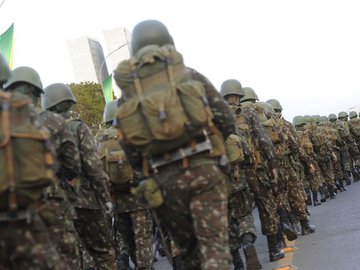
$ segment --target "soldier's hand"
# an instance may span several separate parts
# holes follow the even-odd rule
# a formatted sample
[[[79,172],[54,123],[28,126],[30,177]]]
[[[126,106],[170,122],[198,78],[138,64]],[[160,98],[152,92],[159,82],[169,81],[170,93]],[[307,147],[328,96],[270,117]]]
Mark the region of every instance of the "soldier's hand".
[[[310,172],[313,176],[314,175],[316,170],[314,165],[312,164],[310,164]]]

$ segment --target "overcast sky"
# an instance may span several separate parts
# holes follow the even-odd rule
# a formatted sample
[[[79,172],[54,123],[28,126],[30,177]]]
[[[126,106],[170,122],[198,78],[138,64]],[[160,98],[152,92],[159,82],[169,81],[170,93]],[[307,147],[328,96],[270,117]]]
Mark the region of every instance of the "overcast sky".
[[[278,99],[284,108],[284,116],[290,120],[297,114],[323,114],[335,113],[360,104],[360,2],[356,0],[352,1],[310,0],[297,1],[289,0],[207,1],[185,0],[179,1],[163,0],[126,0],[6,0],[0,10],[0,34],[15,22],[14,47],[14,67],[25,65],[33,67],[40,73],[44,86],[56,82],[71,83],[74,79],[66,42],[67,40],[87,35],[102,41],[102,31],[122,26],[131,31],[138,22],[147,19],[158,19],[165,23],[174,39],[176,47],[184,56],[185,64],[198,70],[209,78],[218,89],[223,81],[230,78],[238,79],[244,86],[253,87],[262,102],[272,98]]]

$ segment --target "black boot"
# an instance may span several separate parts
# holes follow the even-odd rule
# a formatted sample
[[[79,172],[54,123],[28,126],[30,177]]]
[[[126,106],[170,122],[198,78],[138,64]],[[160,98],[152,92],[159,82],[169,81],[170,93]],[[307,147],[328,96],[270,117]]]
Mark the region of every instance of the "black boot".
[[[324,183],[323,186],[323,191],[327,200],[328,199],[331,197],[330,192],[326,183]]]
[[[315,232],[315,225],[310,225],[307,219],[303,220],[300,220],[300,222],[302,229],[302,235],[307,235]]]
[[[117,269],[120,270],[129,270],[131,269],[129,263],[129,255],[125,253],[121,253],[123,254],[120,254],[117,260]]]
[[[234,270],[245,270],[244,265],[239,252],[238,250],[233,250],[235,251],[231,251],[232,259],[234,267]]]
[[[280,223],[278,232],[277,236],[281,234],[282,239],[283,238],[282,233],[284,233],[289,241],[292,241],[298,238],[296,233],[290,226],[289,212],[284,208],[283,207],[279,207],[277,210],[277,212],[280,218]]]
[[[345,186],[344,185],[344,179],[340,178],[342,179],[339,179],[338,184],[339,182],[340,190],[342,191],[346,191],[347,190]]]
[[[241,243],[242,241],[242,247],[245,255],[246,261],[246,269],[249,270],[258,270],[262,269],[262,265],[260,264],[254,244],[256,238],[250,233],[247,233],[242,236]]]
[[[352,174],[354,183],[355,182],[356,182],[360,180],[360,176],[356,169],[353,169]]]
[[[318,192],[316,191],[312,191],[313,199],[313,205],[316,206],[321,205],[321,202],[318,201]]]
[[[324,202],[326,202],[326,198],[323,186],[320,186],[319,188],[319,192],[321,197],[320,201],[323,203]]]
[[[335,199],[336,198],[336,194],[334,190],[334,186],[330,184],[329,183],[328,188],[330,195],[330,199]]]
[[[351,185],[351,177],[350,179],[351,175],[351,172],[350,171],[346,171],[345,173],[345,177],[346,185]]]
[[[312,205],[311,192],[309,187],[307,187],[306,189],[305,187],[305,192],[307,197],[306,202],[307,205],[310,206]]]
[[[269,258],[271,262],[280,260],[281,259],[285,257],[285,253],[277,248],[276,235],[269,235],[268,237],[267,235],[268,248],[269,254]]]
[[[176,256],[172,258],[173,262],[173,270],[181,270],[181,262],[180,255]]]
[[[297,235],[296,231],[291,228],[288,224],[284,223],[282,223],[281,226],[281,230],[286,236],[289,241],[295,241],[293,240],[297,239]]]

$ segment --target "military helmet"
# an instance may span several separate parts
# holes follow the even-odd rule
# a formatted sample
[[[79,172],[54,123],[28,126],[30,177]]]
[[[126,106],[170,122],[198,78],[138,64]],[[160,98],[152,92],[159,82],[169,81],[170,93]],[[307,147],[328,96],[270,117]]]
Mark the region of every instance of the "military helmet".
[[[314,122],[318,124],[319,122],[320,124],[320,115],[313,115],[312,118]]]
[[[245,87],[243,88],[244,94],[245,95],[241,98],[240,102],[243,102],[253,100],[259,100],[257,95],[253,89],[249,87]]]
[[[234,79],[228,79],[222,83],[220,93],[222,97],[224,97],[228,95],[233,95],[244,96],[244,91],[241,84],[238,80]]]
[[[320,116],[319,121],[320,119],[320,123],[325,123],[329,121],[328,117],[326,116]]]
[[[111,122],[115,119],[117,106],[117,100],[113,100],[107,103],[106,103],[103,115],[103,121],[104,123]]]
[[[71,101],[75,103],[76,103],[76,99],[72,92],[71,88],[67,85],[62,83],[55,83],[48,86],[44,89],[44,93],[42,96],[42,100],[41,105],[43,110],[46,110],[64,101]]]
[[[277,99],[270,99],[265,102],[271,104],[274,110],[283,110],[283,109],[280,103]]]
[[[3,56],[0,53],[0,87],[2,86],[1,84],[5,83],[9,78],[11,75],[11,73],[8,64]]]
[[[348,114],[344,111],[342,111],[338,113],[338,118],[347,118],[348,116]]]
[[[304,116],[303,116],[297,115],[299,116],[295,116],[293,119],[293,124],[294,126],[298,126],[306,124],[306,120]]]
[[[309,115],[305,115],[304,117],[303,115],[305,123],[311,123],[312,121],[312,116]]]
[[[264,102],[257,102],[257,104],[261,106],[264,110],[265,113],[271,115],[275,115],[275,112],[272,106],[271,105],[271,104]]]
[[[170,44],[174,45],[174,41],[169,33],[167,28],[162,22],[155,20],[146,20],[137,24],[134,28],[132,33],[131,48],[131,54],[134,55],[142,48],[145,46],[155,44],[161,46],[166,44]]]
[[[35,87],[41,92],[43,93],[43,86],[39,75],[37,71],[30,67],[26,66],[20,66],[22,67],[15,68],[11,73],[11,75],[7,82],[4,85],[4,89],[6,89],[12,85],[19,82],[24,82],[34,86]]]
[[[336,121],[337,119],[337,118],[336,114],[332,113],[328,115],[329,122],[330,121]]]
[[[350,119],[357,118],[358,115],[356,111],[350,111],[349,113],[349,117]]]

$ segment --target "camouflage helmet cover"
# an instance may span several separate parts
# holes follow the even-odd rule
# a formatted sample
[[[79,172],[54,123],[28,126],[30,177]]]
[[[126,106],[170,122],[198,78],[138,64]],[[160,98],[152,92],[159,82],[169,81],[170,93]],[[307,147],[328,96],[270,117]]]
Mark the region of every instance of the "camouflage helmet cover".
[[[220,93],[222,97],[224,97],[228,95],[233,95],[244,96],[244,91],[241,84],[238,80],[234,79],[229,79],[227,80],[226,80],[222,83]]]
[[[320,119],[320,123],[325,123],[329,121],[329,120],[328,116],[320,116],[319,121]]]
[[[257,100],[257,101],[259,100],[257,95],[253,89],[249,87],[245,87],[243,88],[244,94],[245,95],[241,98],[240,102],[243,102],[251,100]]]
[[[0,53],[0,84],[4,83],[5,82],[10,78],[11,74],[8,64],[3,56]]]
[[[42,98],[41,105],[43,110],[46,110],[64,101],[71,101],[75,103],[76,103],[76,99],[72,92],[71,88],[67,85],[62,83],[55,83],[48,86],[44,89],[44,95],[43,93]]]
[[[265,102],[271,104],[274,110],[283,110],[283,109],[280,103],[277,99],[270,99]]]
[[[337,118],[336,114],[332,113],[328,115],[328,116],[329,121],[333,121],[338,119]]]
[[[161,46],[166,44],[170,44],[174,45],[174,41],[169,33],[167,28],[162,22],[155,20],[146,20],[137,24],[134,28],[132,33],[131,48],[131,54],[134,55],[142,48],[146,46],[155,44]]]
[[[117,100],[113,100],[107,103],[106,103],[103,115],[103,122],[105,123],[113,121],[115,119],[117,106]]]
[[[22,67],[15,68],[11,73],[11,75],[7,82],[4,84],[4,88],[6,89],[12,85],[19,82],[24,82],[34,86],[35,87],[40,91],[43,93],[43,86],[39,75],[37,71],[30,67],[26,66],[20,66]]]
[[[304,116],[302,116],[298,115],[300,116],[295,116],[293,120],[293,124],[294,126],[298,126],[306,124],[306,120]]]
[[[348,116],[348,114],[344,111],[342,111],[338,113],[338,118],[347,118]]]
[[[349,117],[350,119],[357,118],[358,115],[356,111],[350,111],[349,113]]]
[[[271,104],[264,102],[257,102],[257,104],[259,104],[264,110],[264,111],[266,114],[275,115],[275,113],[274,109],[271,105]]]

